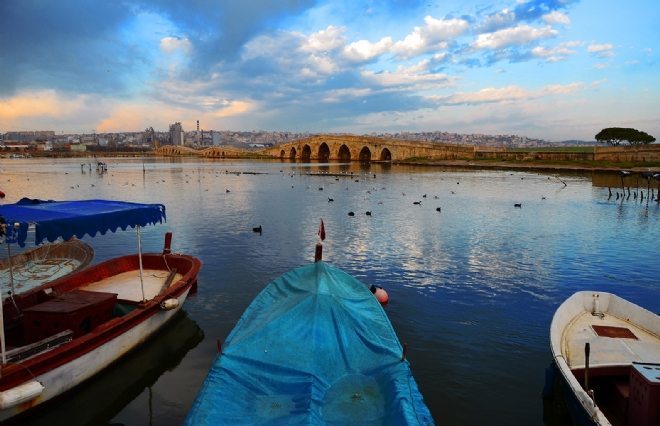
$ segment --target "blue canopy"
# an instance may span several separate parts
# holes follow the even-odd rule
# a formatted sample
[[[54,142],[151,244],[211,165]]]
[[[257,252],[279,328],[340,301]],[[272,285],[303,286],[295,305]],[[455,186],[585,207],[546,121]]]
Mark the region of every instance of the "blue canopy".
[[[110,229],[113,233],[120,227],[123,231],[128,227],[143,226],[150,224],[161,223],[165,218],[165,206],[161,204],[145,204],[117,201],[104,200],[48,201],[24,198],[14,204],[0,205],[0,217],[6,221],[6,242],[11,243],[15,242],[24,247],[29,224],[35,224],[35,244],[39,244],[45,239],[51,242],[60,237],[66,240],[74,236],[81,238],[85,233],[93,237],[99,232],[104,235]],[[14,224],[19,224],[16,229]]]
[[[272,282],[254,299],[224,343],[222,351],[207,376],[186,421],[187,425],[248,424],[414,424],[429,425],[434,423],[414,380],[407,360],[402,360],[402,348],[384,311],[374,296],[361,282],[339,269],[321,261],[291,271]]]

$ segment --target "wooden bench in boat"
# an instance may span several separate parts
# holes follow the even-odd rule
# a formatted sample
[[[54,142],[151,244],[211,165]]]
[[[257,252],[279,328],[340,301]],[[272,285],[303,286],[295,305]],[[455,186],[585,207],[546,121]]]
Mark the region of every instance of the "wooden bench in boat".
[[[80,289],[95,292],[104,292],[117,294],[117,299],[123,303],[138,303],[142,301],[142,292],[139,274],[139,270],[132,270],[88,284]],[[173,282],[181,279],[183,275],[174,271],[150,269],[145,269],[143,272],[144,296],[146,300],[153,299],[165,289]]]

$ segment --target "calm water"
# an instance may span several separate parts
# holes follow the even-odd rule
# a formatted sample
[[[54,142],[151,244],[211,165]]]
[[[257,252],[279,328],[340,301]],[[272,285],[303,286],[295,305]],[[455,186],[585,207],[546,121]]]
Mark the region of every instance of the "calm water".
[[[143,229],[143,243],[147,251],[161,251],[164,232],[174,231],[173,250],[195,255],[205,263],[199,276],[199,290],[184,306],[185,313],[147,346],[31,421],[35,424],[181,424],[217,352],[217,341],[226,337],[250,302],[268,282],[290,269],[312,261],[320,218],[326,223],[325,259],[368,283],[384,286],[391,296],[387,312],[401,341],[407,343],[414,376],[438,425],[521,425],[562,424],[566,419],[546,411],[541,398],[545,369],[550,364],[549,327],[555,308],[574,291],[588,289],[614,292],[655,312],[660,312],[660,246],[660,208],[657,202],[607,200],[608,189],[593,186],[590,176],[493,171],[462,171],[441,168],[332,165],[186,159],[147,160],[144,167],[141,159],[106,159],[109,173],[81,172],[81,159],[0,160],[0,189],[8,194],[5,203],[24,197],[52,199],[109,198],[140,202],[161,202],[167,206],[167,223]],[[96,248],[96,262],[137,249],[134,231],[121,232],[85,239]],[[314,176],[307,173],[345,173],[349,176]],[[258,224],[264,228],[262,236],[251,231]]]

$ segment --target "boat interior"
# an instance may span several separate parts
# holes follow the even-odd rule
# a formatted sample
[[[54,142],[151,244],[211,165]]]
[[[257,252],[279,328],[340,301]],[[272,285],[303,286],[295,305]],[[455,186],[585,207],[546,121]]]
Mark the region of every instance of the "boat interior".
[[[604,315],[598,319],[592,313],[587,312],[576,318],[564,342],[572,342],[568,350],[572,372],[588,393],[592,391],[592,397],[597,405],[613,425],[634,426],[660,425],[660,364],[643,362],[645,360],[660,361],[660,341],[657,336],[629,322],[611,315]],[[586,367],[585,343],[589,343],[588,373]]]
[[[120,318],[165,292],[171,284],[183,279],[184,274],[180,273],[173,267],[169,270],[164,267],[160,269],[152,268],[143,268],[141,284],[139,269],[133,264],[119,265],[119,270],[115,267],[88,268],[76,274],[76,280],[62,279],[24,294],[7,299],[3,306],[7,350],[7,357],[12,361],[18,361],[76,338],[112,321],[120,321]],[[142,292],[144,287],[144,299]]]

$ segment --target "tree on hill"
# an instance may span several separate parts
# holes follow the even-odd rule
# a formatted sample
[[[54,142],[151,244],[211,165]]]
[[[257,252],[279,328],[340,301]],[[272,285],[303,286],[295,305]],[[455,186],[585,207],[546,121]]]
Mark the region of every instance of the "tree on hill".
[[[608,144],[613,146],[617,146],[623,142],[627,142],[631,145],[649,144],[655,141],[655,137],[650,135],[645,132],[630,128],[625,128],[614,127],[602,129],[594,138],[599,142]]]

